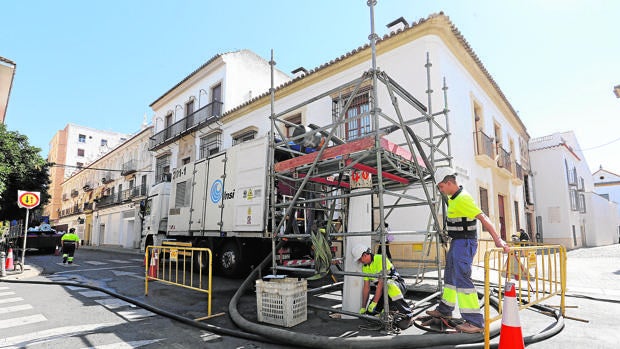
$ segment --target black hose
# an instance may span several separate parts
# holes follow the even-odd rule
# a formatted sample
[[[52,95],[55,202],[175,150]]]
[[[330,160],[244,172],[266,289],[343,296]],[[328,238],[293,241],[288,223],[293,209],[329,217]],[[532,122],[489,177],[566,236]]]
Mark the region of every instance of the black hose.
[[[429,333],[424,335],[408,335],[402,334],[395,336],[386,336],[377,338],[359,337],[350,337],[346,338],[321,336],[290,331],[269,326],[261,325],[247,320],[238,312],[237,305],[242,294],[249,289],[251,284],[256,278],[258,271],[262,270],[270,260],[272,256],[267,256],[250,274],[244,281],[232,298],[229,304],[229,315],[236,325],[247,332],[258,333],[279,343],[311,348],[332,348],[336,349],[359,348],[375,349],[379,347],[388,348],[418,348],[435,347],[439,345],[455,345],[465,343],[479,342],[484,339],[481,334],[452,334],[448,336],[444,334]]]
[[[134,299],[97,286],[72,282],[56,281],[17,280],[10,280],[0,279],[1,282],[14,283],[49,285],[74,286],[86,288],[102,292],[157,314],[180,322],[197,328],[209,331],[214,333],[242,338],[250,340],[275,344],[272,340],[256,334],[243,332],[204,323],[169,312],[159,308]]]

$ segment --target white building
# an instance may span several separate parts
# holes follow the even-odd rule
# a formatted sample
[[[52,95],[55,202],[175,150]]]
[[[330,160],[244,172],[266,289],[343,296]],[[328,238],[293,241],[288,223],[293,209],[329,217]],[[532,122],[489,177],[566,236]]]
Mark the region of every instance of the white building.
[[[534,236],[533,201],[528,183],[529,165],[527,146],[529,138],[525,127],[505,96],[466,41],[446,16],[439,13],[410,26],[406,24],[378,40],[376,48],[378,67],[414,96],[426,103],[428,85],[426,79],[427,54],[431,62],[430,84],[437,93],[432,95],[433,112],[441,111],[444,106],[442,89],[445,77],[448,85],[449,116],[453,163],[460,175],[460,183],[471,193],[498,228],[503,238],[507,239],[520,228],[525,228]],[[243,141],[266,135],[270,129],[271,109],[267,63],[247,50],[216,57],[182,81],[153,103],[155,132],[150,148],[156,155],[155,166],[158,181],[181,165],[210,155]],[[366,44],[287,83],[286,75],[276,71],[275,112],[291,124],[315,124],[320,126],[333,124],[341,111],[342,101],[354,91],[348,87],[327,95],[323,94],[360,77],[371,68],[371,46]],[[344,122],[336,136],[345,140],[356,139],[373,130],[369,117]],[[426,218],[414,219],[408,214],[395,214],[388,219],[392,230],[408,230],[425,227]],[[366,83],[344,114],[354,117],[368,110],[372,96]],[[261,73],[256,80],[263,88],[252,88],[251,96],[242,88],[247,72]],[[378,101],[384,113],[390,108],[392,99],[387,90],[378,90]],[[403,115],[405,123],[414,126],[419,115],[414,109],[406,109]],[[249,57],[260,69],[243,67],[248,61]],[[221,114],[217,112],[219,92],[224,106]],[[301,102],[313,99],[311,104],[296,108]],[[385,120],[380,120],[379,129],[390,124]],[[291,133],[292,127],[283,127],[282,133]],[[196,104],[204,90],[204,102]],[[403,139],[393,138],[392,142],[403,143]],[[207,113],[195,112],[205,108]],[[489,238],[484,232],[480,238]]]
[[[574,133],[570,131],[532,139],[530,143],[530,157],[532,165],[537,220],[539,239],[543,242],[549,244],[560,244],[569,249],[588,246],[598,246],[611,244],[617,241],[618,217],[617,204],[595,193],[594,184],[590,170]]]
[[[154,166],[156,173],[156,182],[165,180],[174,168],[186,163],[205,157],[231,145],[232,140],[222,134],[220,118],[224,113],[268,91],[270,87],[270,67],[268,62],[251,51],[243,50],[216,55],[193,72],[150,105],[154,112],[153,123],[155,130],[149,147],[154,153]],[[285,73],[276,70],[274,77],[276,86],[291,79]],[[239,131],[238,138],[248,137],[252,132]]]
[[[610,200],[620,204],[620,175],[605,169],[601,166],[597,171],[592,174],[592,176],[596,192]]]

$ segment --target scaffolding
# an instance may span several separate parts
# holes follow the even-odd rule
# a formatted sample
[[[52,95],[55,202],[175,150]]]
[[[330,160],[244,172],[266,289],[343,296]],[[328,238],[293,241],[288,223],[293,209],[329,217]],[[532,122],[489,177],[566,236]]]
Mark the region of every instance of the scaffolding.
[[[430,54],[426,53],[426,103],[422,102],[404,88],[386,72],[377,68],[376,45],[378,38],[374,29],[374,3],[369,1],[371,16],[371,68],[356,78],[277,112],[275,106],[275,90],[273,82],[273,52],[270,63],[272,67],[270,151],[273,162],[269,164],[270,212],[273,255],[272,266],[274,273],[295,271],[323,275],[327,272],[325,264],[318,262],[319,244],[346,243],[346,236],[370,236],[378,241],[383,252],[386,247],[385,219],[401,210],[413,210],[417,217],[426,216],[425,229],[397,232],[404,235],[415,236],[423,242],[421,259],[408,261],[417,266],[412,274],[402,276],[415,280],[413,286],[423,283],[426,272],[436,272],[438,277],[435,296],[442,289],[441,262],[445,209],[433,175],[436,168],[452,165],[448,117],[447,86],[444,77],[442,89],[443,108],[436,112],[432,109],[433,96]],[[348,203],[355,196],[372,196],[373,227],[365,231],[349,231],[348,226]],[[285,265],[278,264],[282,240],[290,241],[312,241],[315,245],[315,261]],[[308,106],[328,98],[332,101],[332,122],[321,126],[310,124],[306,127],[290,120],[290,115],[302,110],[313,110]],[[329,265],[336,265],[349,256],[343,252],[342,256],[328,260]],[[380,108],[379,95],[389,97],[389,107]],[[335,270],[328,266],[333,274],[348,275],[347,271]],[[381,277],[387,278],[385,269]],[[341,251],[347,251],[346,246],[342,246]]]

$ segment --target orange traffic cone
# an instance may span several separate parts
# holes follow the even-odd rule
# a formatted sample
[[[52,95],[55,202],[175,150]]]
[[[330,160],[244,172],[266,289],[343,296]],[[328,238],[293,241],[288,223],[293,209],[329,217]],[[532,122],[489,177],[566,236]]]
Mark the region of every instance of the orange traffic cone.
[[[500,334],[499,349],[524,349],[524,342],[519,317],[516,296],[515,284],[511,282],[507,282],[505,286],[504,297],[502,320],[502,324]]]
[[[14,268],[13,258],[14,259],[13,253],[13,249],[11,248],[9,248],[5,264],[5,270],[14,270],[15,266]]]
[[[154,252],[152,252],[152,254],[150,262],[148,271],[148,275],[149,279],[158,277],[157,276],[158,261],[157,254]]]

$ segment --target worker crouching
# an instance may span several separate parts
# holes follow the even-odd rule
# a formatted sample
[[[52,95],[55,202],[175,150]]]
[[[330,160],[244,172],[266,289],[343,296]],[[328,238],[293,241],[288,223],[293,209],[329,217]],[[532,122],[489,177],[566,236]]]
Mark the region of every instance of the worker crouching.
[[[387,283],[388,303],[391,311],[397,311],[400,315],[399,320],[395,324],[401,329],[405,329],[411,326],[413,322],[413,311],[404,299],[404,292],[406,292],[404,281],[395,270],[390,260],[386,258],[386,269],[390,278],[386,279]],[[384,304],[383,297],[384,286],[383,284],[384,280],[369,276],[364,276],[364,280],[362,292],[362,307],[360,310],[360,314],[376,315],[382,312]],[[353,248],[352,253],[359,263],[363,264],[362,269],[362,273],[370,275],[374,275],[382,273],[383,269],[383,256],[379,254],[373,254],[371,249],[363,245],[358,245]],[[376,284],[375,293],[368,304],[370,296],[371,283]]]
[[[63,264],[65,263],[72,264],[74,259],[74,254],[80,240],[78,235],[75,232],[75,228],[70,228],[69,232],[63,235],[61,239],[63,254]]]

